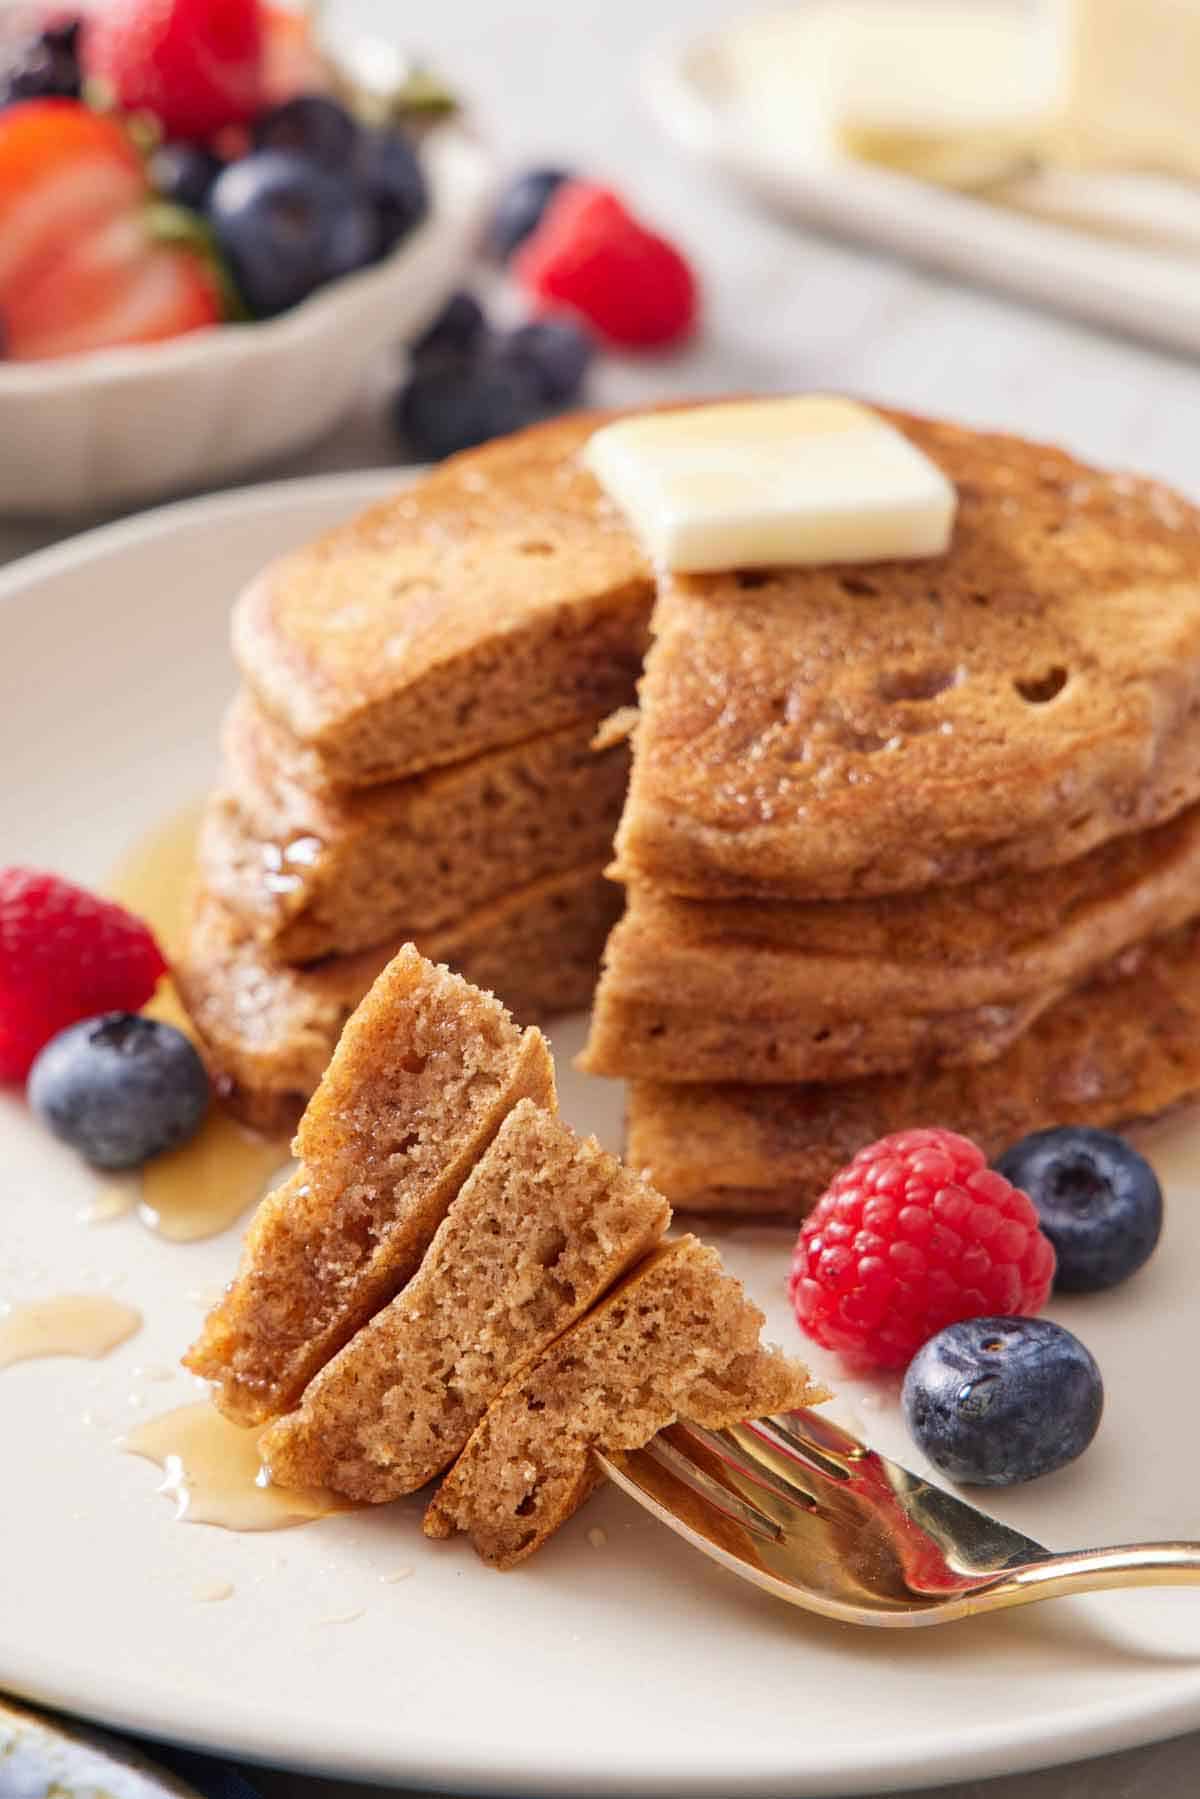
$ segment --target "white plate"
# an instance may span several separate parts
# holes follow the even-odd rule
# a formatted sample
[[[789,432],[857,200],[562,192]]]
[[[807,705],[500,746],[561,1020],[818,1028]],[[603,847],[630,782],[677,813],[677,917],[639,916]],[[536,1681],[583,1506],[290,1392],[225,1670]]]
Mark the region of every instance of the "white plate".
[[[1081,318],[1189,352],[1200,350],[1200,206],[1194,190],[1151,177],[1036,177],[1013,185],[1012,199],[1030,210],[1011,210],[831,152],[806,125],[802,96],[797,100],[794,144],[756,122],[752,98],[741,83],[731,45],[734,22],[705,34],[664,39],[650,50],[643,66],[643,85],[651,110],[664,131],[687,152],[788,214],[965,279],[996,287]],[[1107,222],[1093,233],[1058,221],[1075,216],[1082,227]]]
[[[603,1492],[528,1568],[504,1577],[483,1569],[466,1546],[425,1543],[415,1503],[263,1536],[174,1523],[152,1467],[113,1447],[124,1424],[194,1397],[194,1385],[172,1366],[199,1323],[201,1296],[231,1272],[239,1234],[185,1247],[153,1239],[133,1217],[92,1229],[77,1219],[92,1182],[7,1096],[0,1101],[0,1300],[108,1286],[145,1312],[145,1331],[103,1362],[33,1362],[0,1373],[0,1686],[152,1734],[342,1774],[476,1790],[786,1795],[845,1793],[1011,1770],[1131,1744],[1200,1723],[1200,1595],[1157,1592],[1077,1602],[902,1637],[829,1626],[762,1597],[705,1563],[616,1492]],[[203,788],[213,766],[215,725],[233,680],[225,649],[228,599],[261,560],[373,497],[397,478],[375,474],[276,487],[176,507],[42,554],[0,576],[0,862],[19,857],[99,880],[125,846]],[[1166,1245],[1145,1273],[1117,1294],[1055,1308],[1089,1340],[1109,1379],[1110,1405],[1100,1440],[1074,1470],[995,1500],[1001,1516],[1057,1547],[1137,1537],[1200,1536],[1200,1437],[1193,1427],[1199,1194],[1173,1179]],[[770,1312],[770,1334],[800,1350],[784,1297],[789,1233],[741,1228],[720,1235],[729,1262]],[[618,1141],[620,1089],[570,1074],[578,1027],[556,1030],[566,1114]],[[845,1386],[839,1415],[889,1450],[910,1456],[890,1393]],[[1165,1139],[1175,1168],[1200,1167],[1196,1126],[1179,1124]],[[226,1581],[236,1589],[225,1603],[197,1603],[196,1589]]]

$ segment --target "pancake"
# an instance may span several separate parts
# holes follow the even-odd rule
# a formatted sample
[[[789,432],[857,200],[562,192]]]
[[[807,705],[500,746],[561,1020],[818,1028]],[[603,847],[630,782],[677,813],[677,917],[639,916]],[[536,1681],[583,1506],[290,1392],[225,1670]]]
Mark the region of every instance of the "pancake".
[[[212,796],[199,845],[201,870],[207,888],[231,908],[275,957],[286,962],[308,962],[327,955],[351,953],[388,940],[445,930],[516,888],[608,856],[628,779],[628,751],[622,744],[598,754],[591,747],[596,721],[588,720],[429,775],[339,795],[312,795],[300,779],[293,741],[243,695],[231,710],[225,729],[226,790]]]
[[[659,1431],[681,1418],[711,1429],[819,1402],[827,1396],[802,1365],[759,1343],[764,1317],[720,1264],[717,1253],[689,1236],[664,1246],[635,1269],[620,1286],[494,1400],[425,1512],[425,1534],[441,1539],[465,1530],[485,1562],[508,1569],[534,1552],[571,1516],[602,1478],[591,1457],[593,1447],[617,1453],[642,1447]]]
[[[1200,798],[1200,512],[1156,483],[1096,471],[1056,448],[887,413],[957,484],[960,510],[948,555],[921,561],[661,578],[643,679],[630,794],[617,840],[617,873],[686,897],[836,898],[936,887],[1069,862],[1111,837],[1151,827]]]
[[[833,1175],[862,1146],[893,1131],[918,1125],[949,1127],[977,1141],[991,1159],[1030,1131],[1068,1123],[1112,1127],[1151,1117],[1200,1091],[1200,923],[1125,954],[1110,974],[1062,998],[999,1060],[984,1067],[923,1070],[841,1084],[771,1086],[633,1083],[629,1090],[627,1159],[683,1210],[801,1216],[815,1203]]]
[[[637,883],[628,890],[626,911],[607,944],[588,1046],[579,1063],[588,1072],[662,1081],[767,1082],[840,1081],[932,1062],[975,1063],[996,1059],[1049,1006],[1132,945],[1187,923],[1200,907],[1200,807],[1193,807],[1152,831],[1118,837],[1063,867],[929,891],[838,902],[700,901],[675,898]]]
[[[654,1248],[670,1221],[667,1203],[591,1139],[581,1139],[553,1114],[524,1099],[513,1108],[451,1205],[416,1274],[395,1299],[362,1328],[309,1385],[297,1410],[271,1424],[258,1446],[273,1481],[285,1487],[328,1488],[368,1504],[387,1502],[424,1486],[454,1459],[499,1389],[589,1309],[631,1265]]]
[[[394,942],[347,957],[334,957],[301,970],[276,961],[259,946],[234,913],[204,893],[196,904],[186,951],[173,972],[219,1094],[237,1118],[270,1136],[290,1132],[324,1072],[348,1017],[401,944]],[[517,1015],[528,1022],[580,1009],[589,1003],[604,942],[620,905],[620,895],[595,866],[543,879],[484,908],[464,924],[422,939],[421,949],[462,971],[474,984],[501,993]]]
[[[261,703],[321,766],[322,784],[357,786],[401,778],[599,715],[632,699],[645,644],[653,589],[648,566],[625,526],[576,457],[582,444],[607,415],[582,413],[533,428],[451,459],[413,486],[267,569],[238,600],[233,621],[234,651],[244,678]]]
[[[411,1278],[458,1191],[516,1103],[528,1098],[547,1109],[556,1104],[553,1062],[539,1031],[520,1029],[497,999],[423,959],[409,944],[389,963],[346,1025],[337,1050],[298,1126],[293,1148],[300,1167],[256,1209],[236,1276],[208,1317],[184,1364],[213,1384],[213,1401],[234,1423],[257,1424],[290,1409],[316,1372]]]

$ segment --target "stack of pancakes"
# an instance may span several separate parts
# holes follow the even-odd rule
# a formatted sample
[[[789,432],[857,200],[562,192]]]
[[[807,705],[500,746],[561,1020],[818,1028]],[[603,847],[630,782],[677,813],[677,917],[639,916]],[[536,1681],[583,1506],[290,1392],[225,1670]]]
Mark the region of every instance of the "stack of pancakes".
[[[627,886],[627,912],[609,942],[585,1067],[630,1079],[630,1156],[681,1207],[791,1213],[805,1209],[848,1155],[882,1132],[919,1123],[957,1127],[993,1151],[1036,1124],[1110,1121],[1160,1109],[1200,1082],[1200,580],[1200,515],[1158,486],[1093,472],[1054,450],[910,419],[895,421],[957,484],[960,508],[951,552],[935,561],[662,579],[614,871]]]
[[[346,1018],[398,944],[407,939],[500,994],[526,1019],[587,1003],[613,918],[585,1066],[629,1080],[630,1154],[678,1207],[801,1212],[848,1154],[889,1128],[935,1122],[974,1135],[990,1150],[1043,1123],[1125,1121],[1200,1089],[1200,513],[1157,484],[1096,472],[1058,450],[889,414],[957,485],[958,517],[951,552],[936,560],[658,579],[578,457],[601,415],[577,415],[473,451],[268,571],[237,604],[234,645],[246,684],[226,728],[226,775],[203,832],[203,887],[179,981],[220,1084],[245,1119],[269,1129],[293,1124],[320,1077]],[[635,718],[631,782],[622,730]]]
[[[237,603],[233,642],[245,683],[225,724],[223,783],[208,805],[200,842],[200,894],[178,980],[224,1094],[244,1120],[268,1132],[291,1128],[320,1077],[346,1018],[397,947],[409,939],[534,1018],[588,1005],[604,940],[620,906],[620,891],[602,877],[628,781],[628,749],[620,739],[592,748],[600,721],[635,695],[653,589],[641,555],[572,458],[587,429],[574,422],[491,447],[440,469],[415,488],[269,569]]]

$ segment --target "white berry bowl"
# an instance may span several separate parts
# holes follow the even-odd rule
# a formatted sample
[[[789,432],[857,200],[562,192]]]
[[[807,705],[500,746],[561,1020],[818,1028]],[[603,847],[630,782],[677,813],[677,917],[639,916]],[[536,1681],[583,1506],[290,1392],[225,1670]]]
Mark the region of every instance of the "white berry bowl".
[[[455,286],[476,247],[492,186],[489,157],[464,129],[448,124],[428,135],[423,155],[431,199],[427,218],[381,264],[336,280],[284,314],[263,322],[221,325],[154,344],[114,348],[40,362],[0,363],[0,515],[46,514],[115,508],[227,481],[323,435],[354,404],[372,362],[386,347],[412,341]]]

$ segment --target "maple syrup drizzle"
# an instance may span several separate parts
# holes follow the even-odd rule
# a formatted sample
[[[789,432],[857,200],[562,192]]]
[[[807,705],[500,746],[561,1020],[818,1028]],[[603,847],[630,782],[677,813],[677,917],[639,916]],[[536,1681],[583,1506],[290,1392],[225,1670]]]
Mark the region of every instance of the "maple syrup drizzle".
[[[81,1221],[91,1226],[97,1226],[108,1223],[131,1212],[137,1204],[140,1189],[136,1179],[129,1177],[117,1177],[103,1184],[97,1191],[91,1203],[77,1214]]]
[[[10,1308],[0,1308],[0,1370],[25,1360],[59,1357],[103,1358],[141,1328],[142,1316],[137,1310],[106,1295],[64,1294]]]
[[[199,1132],[181,1148],[148,1163],[140,1177],[139,1218],[153,1232],[173,1242],[193,1242],[222,1233],[239,1219],[286,1168],[290,1157],[287,1142],[266,1140],[243,1129],[215,1102]],[[151,926],[168,957],[178,952],[183,943],[202,807],[196,803],[148,834],[122,861],[107,882],[108,890]],[[146,1012],[193,1035],[188,1017],[171,982],[165,980]],[[104,1202],[99,1199],[88,1220],[95,1223],[114,1213],[97,1210]]]
[[[177,1521],[209,1524],[239,1533],[289,1528],[339,1512],[355,1509],[350,1501],[324,1490],[287,1490],[270,1484],[257,1451],[258,1432],[231,1424],[206,1400],[150,1418],[123,1437],[122,1449],[157,1463],[165,1472],[157,1490],[175,1502]]]

